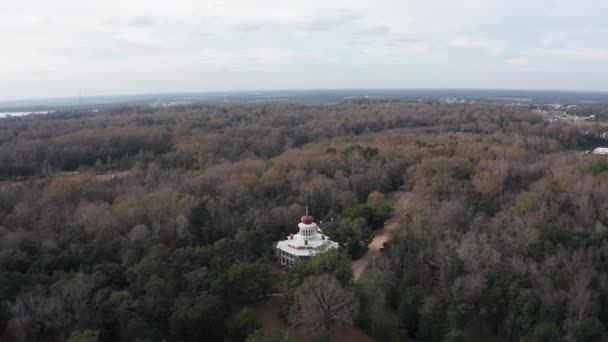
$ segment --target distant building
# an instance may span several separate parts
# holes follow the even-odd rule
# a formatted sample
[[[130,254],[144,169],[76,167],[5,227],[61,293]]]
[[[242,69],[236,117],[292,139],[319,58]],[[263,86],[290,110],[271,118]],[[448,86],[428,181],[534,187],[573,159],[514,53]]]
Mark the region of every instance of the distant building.
[[[439,99],[440,103],[452,104],[455,103],[465,103],[467,102],[465,99],[449,97],[443,97]]]
[[[597,147],[599,148],[594,149],[592,153],[598,155],[608,155],[608,147]]]
[[[564,106],[561,104],[546,104],[546,107],[553,109],[560,109]]]
[[[299,233],[289,235],[287,240],[279,241],[276,248],[278,259],[281,265],[291,267],[299,261],[310,259],[314,255],[328,250],[339,247],[338,243],[330,240],[314,222],[314,218],[307,213],[301,217],[301,221],[298,225],[299,229]]]

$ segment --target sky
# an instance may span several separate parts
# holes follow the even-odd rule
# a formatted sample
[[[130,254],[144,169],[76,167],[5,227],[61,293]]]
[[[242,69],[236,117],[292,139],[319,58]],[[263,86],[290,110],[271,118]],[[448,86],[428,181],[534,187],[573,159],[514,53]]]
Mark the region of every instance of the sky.
[[[456,88],[608,90],[608,0],[445,0],[347,0],[223,0],[144,0],[0,0],[0,100],[148,93],[250,90],[359,88]]]

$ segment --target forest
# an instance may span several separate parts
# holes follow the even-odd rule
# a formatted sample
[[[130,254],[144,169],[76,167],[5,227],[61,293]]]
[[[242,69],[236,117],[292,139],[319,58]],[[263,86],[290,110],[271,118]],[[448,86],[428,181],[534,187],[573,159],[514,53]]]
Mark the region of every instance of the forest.
[[[608,337],[608,157],[584,153],[598,146],[607,146],[608,105],[580,106],[580,115],[596,114],[595,122],[550,123],[526,107],[508,105],[358,100],[354,99],[337,104],[317,105],[274,103],[206,105],[200,104],[162,108],[127,106],[92,112],[68,110],[51,114],[0,119],[0,341],[246,341],[253,342],[298,340],[293,333],[266,331],[250,306],[276,296],[280,302],[279,316],[288,326],[308,332],[311,340],[330,341],[337,327],[353,326],[379,341],[455,342],[460,341],[602,341]],[[275,258],[274,243],[297,231],[297,222],[307,207],[328,236],[340,243],[341,249],[320,254],[289,269],[282,269]],[[391,216],[399,217],[400,229],[385,245],[381,255],[355,283],[350,263],[364,255],[375,231]],[[406,207],[393,204],[389,194],[402,189],[412,190],[414,198]]]

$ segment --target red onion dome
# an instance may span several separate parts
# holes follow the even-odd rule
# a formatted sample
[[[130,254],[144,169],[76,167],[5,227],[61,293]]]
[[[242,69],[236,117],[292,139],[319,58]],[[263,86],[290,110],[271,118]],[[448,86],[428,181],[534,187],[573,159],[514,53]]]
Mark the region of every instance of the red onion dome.
[[[301,222],[304,224],[312,224],[314,220],[314,218],[313,217],[309,215],[306,215],[301,217]]]

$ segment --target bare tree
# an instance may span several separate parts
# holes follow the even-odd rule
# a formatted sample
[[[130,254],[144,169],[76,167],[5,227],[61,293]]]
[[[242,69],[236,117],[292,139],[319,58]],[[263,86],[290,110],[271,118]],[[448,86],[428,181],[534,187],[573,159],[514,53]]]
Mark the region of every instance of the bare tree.
[[[49,336],[64,336],[76,323],[83,313],[86,308],[87,300],[93,285],[92,281],[82,273],[79,273],[71,279],[61,281],[55,284],[49,289],[38,287],[32,291],[21,294],[17,297],[12,308],[13,316],[28,337],[28,339],[37,339],[40,335]]]
[[[111,208],[109,204],[104,202],[93,202],[81,201],[75,211],[74,216],[74,222],[82,226],[86,230],[90,232],[98,232],[102,230],[114,227],[116,224],[115,220],[111,212]]]
[[[355,313],[355,299],[352,292],[341,287],[339,283],[334,276],[328,275],[324,275],[316,277],[311,277],[305,280],[303,284],[296,289],[294,301],[290,315],[290,322],[295,325],[301,325],[313,331],[327,331],[336,325],[347,325],[352,324],[352,320]]]
[[[129,233],[129,237],[131,240],[131,242],[139,241],[143,241],[149,239],[151,235],[150,230],[147,226],[142,224],[139,224],[134,227],[133,227]]]
[[[564,324],[569,335],[573,334],[576,325],[590,314],[592,305],[595,300],[595,295],[588,287],[596,272],[589,266],[590,263],[587,256],[583,250],[579,249],[573,252],[570,258],[565,264],[565,269],[573,276],[573,283],[567,295],[567,315]]]

